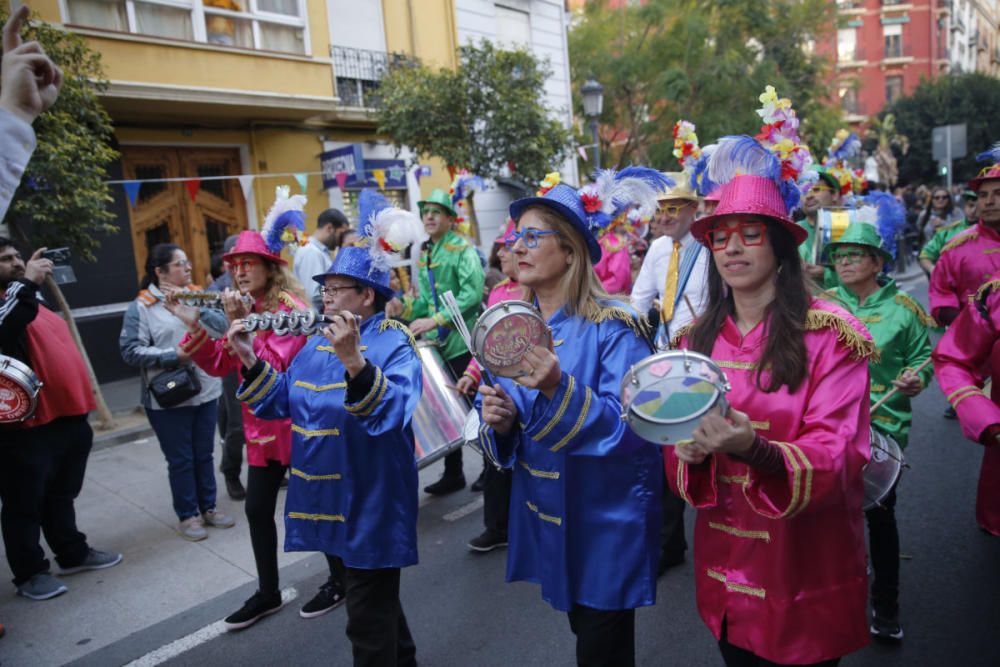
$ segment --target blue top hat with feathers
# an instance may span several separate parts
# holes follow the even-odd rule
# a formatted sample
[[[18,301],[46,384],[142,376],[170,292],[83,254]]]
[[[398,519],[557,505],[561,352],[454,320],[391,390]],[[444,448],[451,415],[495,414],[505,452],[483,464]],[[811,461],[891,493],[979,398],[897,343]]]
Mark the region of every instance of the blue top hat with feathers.
[[[601,260],[602,251],[598,239],[600,231],[607,227],[620,214],[633,207],[637,209],[642,217],[650,217],[656,212],[658,194],[666,188],[676,186],[675,182],[656,170],[644,167],[629,167],[620,171],[610,170],[600,170],[595,175],[594,182],[577,190],[565,184],[557,184],[542,196],[524,198],[511,203],[509,210],[510,216],[516,223],[527,208],[537,206],[549,208],[565,219],[585,240],[591,261],[595,264]]]
[[[422,225],[415,214],[393,207],[385,197],[373,189],[367,188],[360,193],[358,204],[359,210],[358,247],[345,247],[340,249],[327,272],[312,277],[321,286],[328,277],[338,275],[348,277],[374,290],[387,299],[393,296],[389,272],[398,254],[409,245],[420,240],[423,235]]]

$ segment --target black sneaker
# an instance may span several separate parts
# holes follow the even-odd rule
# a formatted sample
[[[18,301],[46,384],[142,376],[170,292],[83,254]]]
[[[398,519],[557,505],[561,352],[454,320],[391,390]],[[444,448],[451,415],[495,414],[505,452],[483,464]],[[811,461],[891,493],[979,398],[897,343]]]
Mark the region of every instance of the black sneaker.
[[[944,412],[943,417],[947,419],[951,419],[952,420],[957,419],[957,413],[955,409],[950,404]]]
[[[465,488],[466,482],[463,474],[457,475],[444,475],[436,482],[425,487],[424,490],[428,494],[440,496],[455,492]]]
[[[470,486],[470,491],[475,492],[483,492],[485,487],[485,471],[482,471],[478,477]]]
[[[238,476],[225,477],[225,484],[227,492],[230,498],[235,501],[245,500],[246,496],[246,491]]]
[[[279,591],[266,596],[257,590],[244,604],[242,608],[224,619],[224,625],[228,631],[239,630],[248,627],[264,617],[280,610],[284,604]]]
[[[469,541],[467,545],[472,551],[481,552],[488,552],[501,547],[506,547],[509,543],[506,535],[497,534],[489,529],[485,529],[483,533]]]
[[[342,585],[327,581],[320,588],[316,595],[300,609],[299,615],[303,618],[314,618],[326,614],[344,603],[345,597]]]
[[[870,633],[877,638],[881,639],[898,641],[902,639],[904,634],[900,624],[898,610],[873,608],[872,621],[870,628]]]

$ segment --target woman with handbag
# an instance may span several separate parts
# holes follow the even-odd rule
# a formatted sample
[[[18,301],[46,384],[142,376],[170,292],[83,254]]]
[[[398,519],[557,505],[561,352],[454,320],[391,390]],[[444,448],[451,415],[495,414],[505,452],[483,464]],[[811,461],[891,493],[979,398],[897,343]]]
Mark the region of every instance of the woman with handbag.
[[[174,509],[179,519],[179,532],[186,539],[195,541],[207,538],[206,526],[229,528],[235,525],[234,519],[216,508],[216,485],[213,456],[216,420],[221,383],[191,363],[190,356],[181,349],[180,344],[188,328],[165,307],[166,294],[173,290],[198,287],[191,285],[191,264],[183,250],[174,244],[158,244],[149,251],[143,288],[126,312],[119,341],[122,357],[126,363],[141,368],[142,386],[142,402],[168,464],[168,473]],[[224,320],[214,327],[224,327]]]

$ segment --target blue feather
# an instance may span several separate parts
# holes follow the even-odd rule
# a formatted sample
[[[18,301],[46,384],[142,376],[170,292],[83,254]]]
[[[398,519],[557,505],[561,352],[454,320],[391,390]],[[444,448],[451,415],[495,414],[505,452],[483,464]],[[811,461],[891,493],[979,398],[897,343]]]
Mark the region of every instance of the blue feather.
[[[718,146],[709,159],[708,172],[709,178],[715,183],[721,185],[729,182],[739,175],[755,175],[771,179],[777,184],[781,179],[781,164],[778,158],[754,138],[744,135],[730,135],[719,140]]]
[[[801,192],[797,184],[792,179],[779,181],[778,186],[787,211],[790,214],[799,204],[801,196]]]
[[[982,162],[1000,163],[1000,142],[997,142],[988,150],[981,153],[976,156],[977,161]]]
[[[305,231],[305,221],[303,212],[299,210],[288,210],[280,215],[270,227],[264,239],[266,245],[273,252],[280,253],[286,244],[281,238],[284,231],[291,225],[301,231]]]
[[[659,171],[651,168],[639,166],[628,166],[615,174],[615,180],[618,181],[628,178],[637,178],[646,182],[659,192],[668,187],[675,187],[676,182],[671,178]]]
[[[880,191],[873,191],[865,197],[865,204],[878,208],[877,227],[883,242],[883,246],[895,259],[896,255],[896,237],[905,224],[906,216],[905,208],[895,197],[888,193]]]
[[[837,150],[830,153],[830,157],[836,160],[846,160],[855,154],[861,148],[861,143],[856,134],[852,132],[848,136]]]
[[[358,230],[359,235],[366,238],[370,237],[369,225],[377,214],[381,211],[392,206],[386,197],[373,188],[364,188],[359,195],[358,202],[359,217]]]

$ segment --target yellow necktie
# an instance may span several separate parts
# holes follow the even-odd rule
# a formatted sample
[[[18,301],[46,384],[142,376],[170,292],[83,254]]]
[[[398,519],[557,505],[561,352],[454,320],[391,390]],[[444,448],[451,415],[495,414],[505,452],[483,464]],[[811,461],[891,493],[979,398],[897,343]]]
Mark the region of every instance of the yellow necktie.
[[[673,251],[669,263],[663,297],[661,303],[661,321],[665,324],[671,321],[674,314],[674,307],[679,278],[679,265],[681,246],[680,241],[674,241]]]

